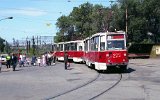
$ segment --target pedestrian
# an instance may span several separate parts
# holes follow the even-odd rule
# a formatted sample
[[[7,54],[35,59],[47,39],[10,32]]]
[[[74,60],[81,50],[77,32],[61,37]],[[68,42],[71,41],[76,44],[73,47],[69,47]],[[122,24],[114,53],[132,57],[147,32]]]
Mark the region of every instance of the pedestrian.
[[[64,58],[65,70],[67,70],[68,57],[68,55],[66,51],[64,54]]]
[[[6,62],[7,69],[8,68],[10,68],[11,62],[11,57],[9,53],[6,57],[7,64]]]
[[[42,65],[45,66],[46,66],[46,58],[44,53],[42,56]]]
[[[36,60],[37,60],[35,55],[35,53],[32,57],[31,65],[35,66],[36,64]]]
[[[16,55],[14,54],[13,53],[12,60],[12,64],[13,70],[14,72],[17,65],[18,59]]]
[[[53,63],[55,66],[56,56],[56,52],[54,50],[53,57]]]
[[[38,57],[37,62],[39,67],[40,65],[41,67],[41,57]]]
[[[50,52],[48,52],[47,57],[49,67],[50,66],[52,61],[52,56]]]

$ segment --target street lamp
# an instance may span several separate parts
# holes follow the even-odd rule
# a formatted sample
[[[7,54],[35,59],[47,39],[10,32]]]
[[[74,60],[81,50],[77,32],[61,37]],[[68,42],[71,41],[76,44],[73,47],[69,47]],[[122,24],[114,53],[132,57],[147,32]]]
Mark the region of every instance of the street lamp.
[[[5,17],[7,18],[0,19],[0,21],[8,19],[13,19],[13,17]]]

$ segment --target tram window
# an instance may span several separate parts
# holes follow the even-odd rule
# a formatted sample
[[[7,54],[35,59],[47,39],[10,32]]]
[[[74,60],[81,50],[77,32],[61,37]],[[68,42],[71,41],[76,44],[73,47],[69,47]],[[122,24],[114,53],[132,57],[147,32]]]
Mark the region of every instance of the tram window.
[[[98,36],[94,38],[94,50],[97,51],[98,51],[99,43],[99,37]]]
[[[101,42],[100,45],[100,51],[104,51],[105,49],[105,42]]]
[[[60,44],[59,47],[59,51],[63,51],[63,44]]]
[[[88,51],[88,41],[86,41],[85,44],[85,51]]]
[[[107,46],[108,50],[121,50],[125,48],[124,41],[125,40],[111,40],[113,41],[109,40],[111,41],[107,41]]]
[[[92,37],[91,42],[91,50],[94,50],[94,42]]]
[[[79,46],[79,51],[82,51],[82,46]]]

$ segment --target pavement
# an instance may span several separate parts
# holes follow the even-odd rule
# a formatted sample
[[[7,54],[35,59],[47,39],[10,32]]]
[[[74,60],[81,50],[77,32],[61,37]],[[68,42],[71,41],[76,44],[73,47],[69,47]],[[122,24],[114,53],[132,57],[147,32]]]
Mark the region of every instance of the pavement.
[[[43,67],[36,66],[28,67],[18,67],[17,66],[16,71],[12,71],[12,68],[6,69],[6,67],[4,65],[0,74],[0,100],[40,100],[49,98],[62,92],[63,91],[61,90],[66,91],[79,85],[83,84],[89,80],[90,80],[96,76],[95,70],[91,70],[86,68],[86,66],[79,64],[75,65],[77,66],[71,64],[71,66],[68,71],[64,69],[64,64],[62,63],[58,63],[55,65]]]
[[[21,67],[17,67],[15,72],[11,68],[7,69],[4,65],[0,74],[0,100],[46,100],[48,99],[75,88],[82,85],[96,77],[98,73],[94,70],[89,68],[83,64],[77,64],[71,63],[69,70],[64,70],[64,63],[58,61],[55,65],[43,67],[35,66]],[[94,100],[159,100],[160,96],[160,62],[159,64],[160,59],[130,59],[128,67],[127,73],[123,73],[123,77],[121,82],[111,90],[99,97]],[[49,99],[50,100],[87,100],[102,91],[110,87],[117,81],[119,77],[119,73],[103,73],[97,81],[90,85],[54,99]]]

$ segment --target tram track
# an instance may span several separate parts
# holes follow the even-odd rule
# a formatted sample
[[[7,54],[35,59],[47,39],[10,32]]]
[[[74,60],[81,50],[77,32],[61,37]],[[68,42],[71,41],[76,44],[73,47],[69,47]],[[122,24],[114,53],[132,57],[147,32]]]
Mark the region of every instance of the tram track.
[[[122,74],[120,74],[120,77],[118,81],[108,88],[98,94],[88,100],[93,100],[97,98],[105,93],[106,93],[112,89],[119,84],[122,79]]]
[[[45,100],[51,100],[56,99],[60,97],[61,99],[62,96],[69,95],[69,93],[76,91],[79,91],[80,88],[83,88],[94,83],[94,82],[98,82],[98,80],[102,74],[101,73],[97,73],[96,77],[95,77],[91,80],[87,82],[72,89],[58,94],[54,96],[46,98]],[[121,81],[122,79],[122,73],[119,73],[119,77],[120,76],[117,80],[116,78],[116,82],[115,82],[106,89],[101,92],[97,93],[97,95],[93,96],[87,100],[94,100],[104,94],[108,92],[118,85]]]
[[[92,83],[97,80],[100,76],[100,73],[97,73],[96,77],[95,77],[91,80],[83,84],[72,89],[61,93],[52,97],[47,98],[44,100],[49,100],[54,99],[67,94],[74,91],[86,86]]]
[[[55,99],[64,95],[66,95],[72,92],[79,90],[81,88],[83,88],[89,85],[94,83],[96,80],[97,82],[97,80],[101,75],[101,73],[98,73],[96,77],[88,82],[84,84],[74,88],[70,90],[59,94],[49,98],[45,99],[46,100],[50,100]],[[120,76],[116,82],[108,88],[94,96],[88,99],[89,100],[94,100],[104,94],[108,92],[119,84],[122,79],[122,75],[120,72],[119,76]]]

